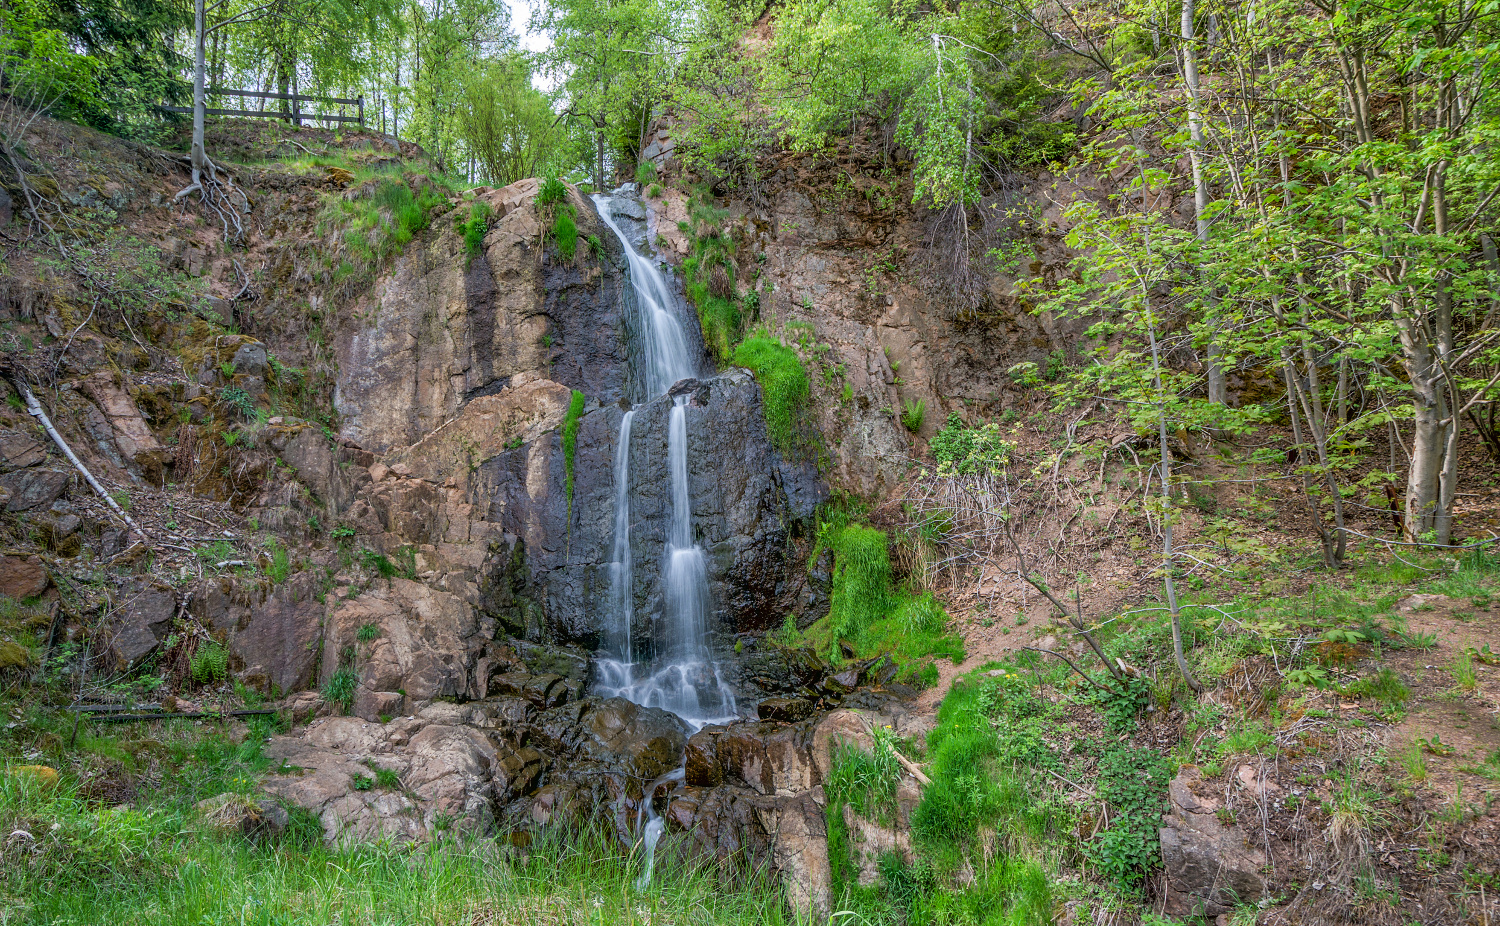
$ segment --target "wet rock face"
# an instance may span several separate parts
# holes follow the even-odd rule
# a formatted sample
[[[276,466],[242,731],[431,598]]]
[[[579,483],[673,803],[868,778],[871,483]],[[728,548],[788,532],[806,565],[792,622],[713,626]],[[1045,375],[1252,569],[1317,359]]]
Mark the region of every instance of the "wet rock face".
[[[717,618],[714,628],[723,635],[777,627],[805,583],[805,573],[789,551],[789,540],[801,531],[826,492],[811,462],[785,460],[769,445],[758,386],[747,372],[735,369],[700,383],[686,409],[689,444],[689,478],[697,539],[707,553]],[[575,484],[570,517],[566,499],[564,462],[560,442],[505,451],[481,466],[481,479],[492,487],[489,518],[523,547],[527,579],[517,588],[513,545],[495,555],[485,581],[512,630],[595,646],[608,615],[615,514],[614,458],[623,410],[615,404],[588,412],[580,422],[574,465]],[[664,397],[638,408],[632,425],[630,481],[636,620],[648,621],[662,612],[661,564],[671,512],[667,438],[671,399]],[[545,602],[545,627],[529,626],[516,599]]]

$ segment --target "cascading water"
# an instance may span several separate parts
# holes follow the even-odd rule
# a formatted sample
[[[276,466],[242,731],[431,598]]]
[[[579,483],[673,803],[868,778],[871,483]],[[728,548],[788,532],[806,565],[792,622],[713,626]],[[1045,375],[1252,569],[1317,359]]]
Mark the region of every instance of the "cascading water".
[[[634,576],[630,545],[631,498],[629,488],[630,444],[634,410],[622,418],[614,465],[616,493],[614,544],[611,571],[610,612],[603,651],[596,660],[595,692],[671,711],[695,730],[708,723],[732,720],[737,712],[733,693],[722,679],[706,639],[711,605],[705,553],[694,541],[688,474],[687,396],[675,397],[668,421],[668,459],[671,488],[671,514],[663,560],[664,636],[656,641],[654,658],[645,666],[636,661],[634,632]],[[611,216],[609,198],[598,194],[593,198],[602,220],[618,238],[626,254],[635,296],[636,320],[642,347],[637,373],[648,401],[667,394],[674,384],[698,375],[668,282],[656,265],[636,251]]]

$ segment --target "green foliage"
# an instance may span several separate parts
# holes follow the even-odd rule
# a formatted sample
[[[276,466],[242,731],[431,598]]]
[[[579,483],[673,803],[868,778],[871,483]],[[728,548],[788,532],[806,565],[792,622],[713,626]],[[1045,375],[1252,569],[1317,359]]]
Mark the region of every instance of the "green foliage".
[[[257,417],[257,409],[254,402],[246,391],[238,386],[228,386],[221,390],[219,398],[221,404],[237,412],[245,419],[252,420]]]
[[[374,776],[376,786],[383,789],[396,790],[400,789],[401,785],[399,775],[392,769],[381,767],[374,768]]]
[[[556,176],[549,176],[540,184],[535,201],[538,206],[544,208],[567,201],[568,192],[566,184]]]
[[[562,166],[559,162],[568,156],[565,130],[559,127],[548,97],[534,87],[532,62],[524,53],[511,52],[483,62],[463,75],[457,131],[477,161],[480,172],[493,186],[502,187]]]
[[[1002,438],[998,424],[991,422],[973,428],[966,426],[957,413],[951,413],[945,426],[929,441],[929,447],[936,459],[938,476],[977,475],[1000,475],[1008,465],[1017,445]]]
[[[573,207],[569,205],[564,205],[556,211],[550,232],[562,260],[572,260],[576,253],[578,237],[578,232]]]
[[[273,539],[268,545],[270,560],[266,567],[266,573],[274,585],[280,585],[287,580],[290,570],[290,558],[288,550]]]
[[[402,173],[379,169],[355,175],[369,178],[357,189],[368,190],[368,195],[332,198],[322,224],[329,232],[341,225],[344,244],[360,270],[368,271],[403,249],[415,236],[428,227],[432,211],[448,203],[448,193],[437,177],[413,179],[419,186],[415,190]]]
[[[925,417],[925,400],[907,400],[904,404],[901,419],[903,425],[909,432],[916,433],[920,431]]]
[[[194,682],[201,684],[214,684],[226,680],[228,669],[228,651],[223,645],[213,641],[201,641],[190,659],[190,673]]]
[[[458,226],[464,240],[467,257],[470,261],[482,253],[484,238],[487,232],[492,214],[492,210],[486,202],[480,201],[473,204],[470,210],[469,219]]]
[[[655,163],[645,159],[637,164],[635,175],[635,180],[643,189],[657,180],[657,171]]]
[[[361,552],[361,556],[365,569],[376,573],[383,578],[389,579],[399,575],[399,569],[388,557],[376,551],[370,549],[366,549]]]
[[[573,390],[562,429],[561,441],[564,457],[567,504],[570,517],[574,489],[574,464],[578,427],[585,407],[586,397],[581,391]]]
[[[1113,813],[1111,824],[1089,847],[1089,854],[1102,873],[1124,890],[1133,890],[1160,862],[1159,828],[1172,767],[1166,758],[1152,751],[1119,745],[1106,751],[1098,759],[1097,792],[1110,806]]]
[[[357,633],[357,640],[362,643],[369,643],[379,638],[381,631],[379,625],[375,623],[366,623],[360,627]]]
[[[797,449],[802,431],[802,421],[809,399],[809,386],[806,372],[796,353],[778,341],[764,334],[755,334],[745,339],[734,351],[733,363],[751,370],[762,389],[764,411],[768,434],[776,448],[784,454],[790,454]]]
[[[358,677],[354,670],[348,667],[340,667],[328,680],[321,689],[321,693],[325,700],[332,704],[340,705],[346,714],[351,709],[358,685]]]

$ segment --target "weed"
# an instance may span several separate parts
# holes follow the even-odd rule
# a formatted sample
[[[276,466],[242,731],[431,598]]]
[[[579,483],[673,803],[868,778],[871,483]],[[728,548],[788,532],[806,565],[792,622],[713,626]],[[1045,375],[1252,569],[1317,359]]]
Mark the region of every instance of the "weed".
[[[361,774],[351,775],[350,784],[353,790],[358,791],[368,791],[372,789],[376,782],[374,778]]]
[[[1122,746],[1110,749],[1100,756],[1098,767],[1098,793],[1114,810],[1112,823],[1090,847],[1089,854],[1104,875],[1125,890],[1134,889],[1157,864],[1160,855],[1159,828],[1167,783],[1171,777],[1171,769],[1165,757],[1151,751]]]
[[[362,625],[357,632],[357,638],[360,643],[369,643],[379,638],[381,634],[381,630],[379,625],[372,622]]]
[[[1377,675],[1363,678],[1343,688],[1342,693],[1348,697],[1367,697],[1379,702],[1388,710],[1400,709],[1410,697],[1410,691],[1393,670],[1384,667]]]
[[[400,789],[401,785],[400,779],[398,775],[394,770],[386,768],[376,768],[374,771],[375,783],[379,788],[395,790]]]
[[[399,571],[396,565],[387,557],[373,550],[365,549],[361,554],[364,566],[368,570],[375,572],[383,578],[389,579],[398,575]]]
[[[637,165],[635,173],[635,180],[643,188],[652,183],[657,179],[657,169],[654,162],[647,160],[642,160]]]
[[[270,559],[266,567],[266,573],[274,585],[278,586],[285,582],[290,572],[290,560],[288,550],[273,539],[269,545]]]
[[[344,667],[336,671],[323,686],[321,693],[328,703],[340,705],[346,714],[351,707],[357,690],[358,680],[354,671],[350,668]]]
[[[227,676],[228,666],[228,652],[224,646],[214,641],[203,641],[197,648],[190,660],[190,671],[193,681],[200,684],[212,684],[224,681]]]
[[[991,423],[975,428],[968,427],[956,412],[950,414],[946,424],[930,441],[929,446],[937,462],[938,474],[945,476],[978,474],[987,475],[998,474],[1008,465],[1017,445],[1001,438],[998,424]]]
[[[925,400],[909,400],[905,402],[901,419],[903,425],[909,432],[916,433],[920,431],[925,417]]]
[[[578,237],[578,230],[573,208],[567,204],[557,210],[550,232],[555,243],[560,257],[566,261],[572,260],[576,253]]]
[[[571,522],[571,508],[574,492],[574,466],[576,445],[579,423],[585,407],[586,397],[581,391],[573,390],[562,429],[561,443],[564,456],[567,505],[570,524]]]
[[[1429,777],[1425,757],[1421,748],[1416,745],[1402,752],[1399,758],[1400,763],[1409,781],[1416,783],[1424,782]]]
[[[1478,686],[1477,674],[1472,656],[1466,651],[1457,657],[1449,668],[1455,683],[1455,690],[1459,693],[1466,696],[1474,694]]]
[[[544,207],[563,202],[568,196],[566,184],[555,176],[546,178],[540,185],[536,198],[536,205]]]

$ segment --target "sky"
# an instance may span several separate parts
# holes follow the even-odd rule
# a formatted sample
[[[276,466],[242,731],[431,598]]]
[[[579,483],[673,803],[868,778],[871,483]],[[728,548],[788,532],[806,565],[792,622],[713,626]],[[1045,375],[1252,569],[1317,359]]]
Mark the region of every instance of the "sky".
[[[520,46],[525,50],[534,52],[544,50],[548,45],[547,36],[530,31],[530,23],[534,7],[534,0],[506,0],[510,10],[512,28],[520,38]]]

